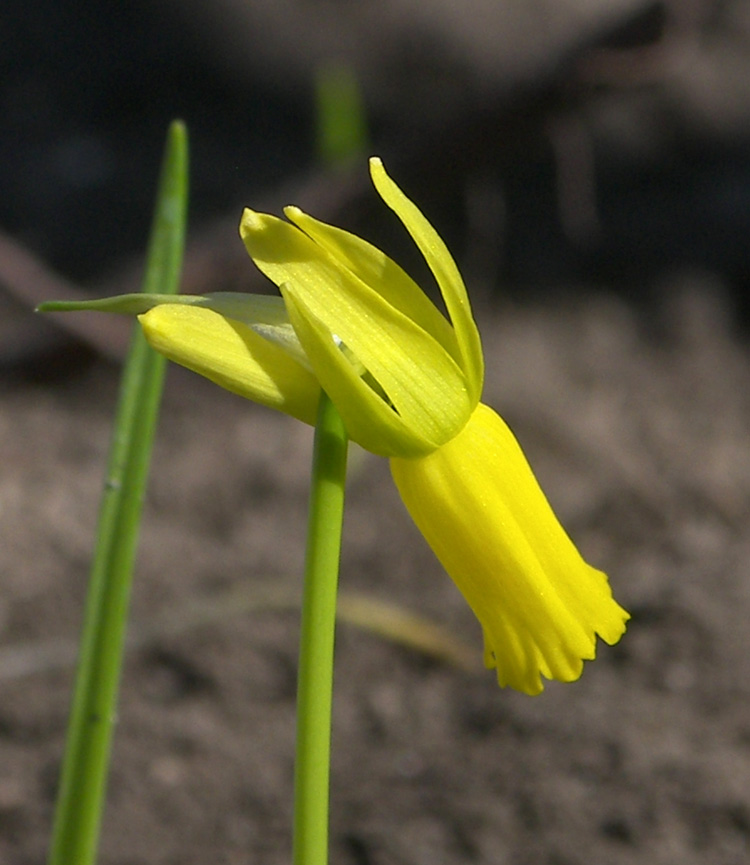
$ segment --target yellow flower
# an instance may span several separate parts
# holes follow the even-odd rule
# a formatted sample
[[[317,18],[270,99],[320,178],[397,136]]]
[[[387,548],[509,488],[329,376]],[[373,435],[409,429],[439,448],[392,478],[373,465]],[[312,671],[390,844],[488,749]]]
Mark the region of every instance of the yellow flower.
[[[390,458],[393,478],[413,519],[479,619],[484,632],[486,665],[497,668],[498,682],[534,695],[543,689],[541,676],[568,682],[580,677],[584,659],[594,658],[597,634],[612,645],[623,634],[628,615],[613,599],[605,575],[585,563],[555,517],[510,430],[495,412],[479,402],[484,381],[481,344],[464,283],[448,250],[429,222],[388,176],[379,158],[370,160],[370,172],[379,195],[404,223],[435,277],[447,311],[447,319],[410,277],[381,251],[356,236],[320,222],[292,206],[284,210],[289,221],[245,210],[239,231],[255,265],[279,287],[281,297],[234,294],[144,298],[143,294],[108,302],[111,311],[138,312],[148,342],[167,357],[248,398],[313,424],[321,387],[326,391],[344,420],[350,438],[372,452]]]
[[[381,161],[373,158],[370,171],[377,190],[404,222],[434,273],[451,319],[451,324],[404,271],[378,249],[352,234],[318,221],[293,206],[284,210],[290,222],[245,209],[239,231],[256,266],[280,288],[283,299],[233,293],[167,300],[140,317],[150,344],[172,359],[245,396],[312,423],[319,385],[326,390],[345,422],[350,438],[374,453],[384,456],[413,457],[429,453],[455,436],[467,422],[480,397],[484,375],[481,345],[464,284],[448,251],[430,224],[386,174]],[[280,356],[287,355],[282,370]]]

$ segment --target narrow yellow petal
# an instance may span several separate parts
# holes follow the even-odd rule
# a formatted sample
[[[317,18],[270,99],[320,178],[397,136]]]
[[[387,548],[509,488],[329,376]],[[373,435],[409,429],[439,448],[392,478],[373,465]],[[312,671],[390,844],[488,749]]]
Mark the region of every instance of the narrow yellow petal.
[[[281,286],[288,310],[296,331],[304,345],[311,363],[318,372],[320,384],[337,407],[346,427],[349,438],[371,452],[381,456],[406,455],[416,456],[435,450],[436,444],[406,424],[399,414],[386,404],[382,397],[365,382],[359,372],[332,338],[328,331],[289,287]]]
[[[146,338],[151,346],[170,359],[239,395],[283,412],[310,424],[315,424],[320,387],[316,378],[281,348],[260,336],[245,324],[229,319],[210,309],[195,306],[164,304],[155,307],[139,317]]]
[[[283,299],[279,296],[269,295],[248,294],[236,292],[220,292],[206,295],[200,305],[212,310],[231,320],[247,325],[257,334],[281,348],[302,366],[309,370],[309,362],[290,322]]]
[[[370,161],[370,171],[373,183],[384,202],[394,211],[406,228],[423,255],[438,284],[455,331],[462,359],[461,366],[467,376],[472,401],[476,403],[481,396],[484,372],[484,364],[480,338],[472,313],[467,291],[459,271],[443,240],[413,202],[407,197],[387,174],[381,160],[374,156]]]
[[[391,405],[382,400],[381,414],[395,411],[416,436],[436,447],[456,434],[467,420],[473,407],[465,374],[453,358],[433,336],[361,280],[298,228],[275,217],[246,210],[241,223],[241,234],[249,252],[259,269],[284,290],[287,298],[293,295],[302,314],[311,316],[315,323],[346,347],[366,369],[385,394]],[[334,371],[325,355],[308,346],[296,320],[292,322],[317,376],[323,382]],[[345,418],[347,407],[337,402],[337,407]],[[413,453],[412,448],[404,448],[403,455]],[[337,400],[325,384],[331,398]],[[348,433],[357,440],[351,428]]]
[[[391,459],[393,478],[413,519],[479,619],[485,637],[485,662],[497,669],[498,682],[533,695],[543,690],[542,677],[572,682],[582,674],[583,660],[595,658],[596,635],[613,645],[624,632],[628,614],[613,600],[606,575],[586,564],[556,518],[512,433],[496,413],[480,403],[466,426],[453,440],[427,456],[416,460]]]
[[[316,243],[360,280],[375,291],[385,300],[433,336],[458,363],[461,359],[454,331],[449,322],[425,293],[401,267],[380,250],[363,239],[344,230],[319,221],[295,207],[286,207],[285,213],[290,221],[296,225]]]

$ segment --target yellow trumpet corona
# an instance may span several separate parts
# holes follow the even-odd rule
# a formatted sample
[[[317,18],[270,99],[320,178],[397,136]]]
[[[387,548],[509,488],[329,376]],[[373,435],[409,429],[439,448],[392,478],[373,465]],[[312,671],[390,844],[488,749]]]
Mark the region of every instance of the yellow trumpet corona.
[[[448,314],[444,316],[410,277],[380,250],[350,233],[318,221],[293,206],[284,210],[288,220],[245,210],[239,232],[256,266],[279,287],[281,297],[229,294],[157,299],[139,317],[149,343],[169,358],[250,399],[312,424],[321,387],[341,414],[351,439],[378,455],[389,457],[394,481],[414,521],[480,621],[485,639],[485,663],[496,669],[499,683],[533,695],[543,690],[542,677],[570,682],[580,676],[584,660],[594,658],[597,635],[612,645],[624,632],[628,614],[614,601],[605,575],[585,563],[552,511],[512,433],[498,415],[480,402],[484,375],[481,344],[464,283],[450,254],[436,231],[387,174],[379,158],[370,160],[371,178],[382,199],[404,223],[435,277]]]

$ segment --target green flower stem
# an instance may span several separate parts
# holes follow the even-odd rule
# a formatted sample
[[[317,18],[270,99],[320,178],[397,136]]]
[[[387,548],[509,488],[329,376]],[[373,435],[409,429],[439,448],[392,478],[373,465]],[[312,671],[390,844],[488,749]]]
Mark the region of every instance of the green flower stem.
[[[141,511],[163,381],[165,360],[150,349],[137,327],[122,378],[114,435],[100,510],[95,549],[86,604],[77,671],[55,815],[49,865],[91,865],[96,859],[100,824],[105,797],[133,569]],[[187,200],[187,135],[183,123],[173,123],[169,130],[148,251],[144,292],[174,293],[177,289],[183,254]]]
[[[328,857],[328,831],[331,713],[336,602],[343,516],[348,439],[340,416],[327,396],[322,394],[319,407],[314,446],[299,659],[297,713],[297,747],[295,770],[294,865],[326,865]]]

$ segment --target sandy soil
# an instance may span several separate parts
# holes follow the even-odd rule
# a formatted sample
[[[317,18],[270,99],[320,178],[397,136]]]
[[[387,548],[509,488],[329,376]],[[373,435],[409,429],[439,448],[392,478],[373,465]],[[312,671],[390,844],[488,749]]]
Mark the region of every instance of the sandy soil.
[[[720,300],[702,287],[680,291],[648,320],[614,299],[599,296],[526,308],[479,309],[489,364],[487,397],[514,426],[563,521],[591,560],[608,571],[617,596],[634,614],[629,633],[615,649],[604,646],[576,685],[551,684],[537,699],[498,689],[492,674],[481,670],[478,625],[404,513],[382,460],[353,453],[341,591],[393,602],[440,625],[470,649],[471,670],[398,645],[343,621],[338,632],[332,803],[333,865],[522,865],[741,864],[750,854],[749,574],[750,370],[747,348],[729,332]],[[104,865],[288,862],[298,602],[311,431],[185,375],[174,375],[167,391],[133,599],[134,644],[125,670],[101,860]],[[44,860],[72,676],[71,654],[80,617],[117,377],[104,363],[54,381],[5,383],[0,392],[0,513],[2,520],[0,626],[0,862],[36,865]]]

